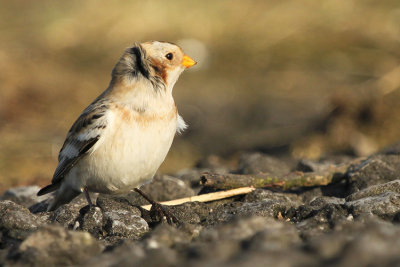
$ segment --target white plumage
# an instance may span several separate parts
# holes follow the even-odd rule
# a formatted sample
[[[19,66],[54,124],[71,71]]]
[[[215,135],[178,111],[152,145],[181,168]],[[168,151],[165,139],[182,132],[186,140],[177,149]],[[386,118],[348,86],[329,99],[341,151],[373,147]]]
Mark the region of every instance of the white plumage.
[[[195,64],[193,60],[184,54],[180,48],[170,43],[154,42],[147,42],[127,49],[113,70],[111,82],[109,88],[98,97],[92,104],[87,107],[72,127],[59,154],[59,162],[53,178],[52,184],[42,189],[38,194],[44,194],[58,189],[55,199],[48,209],[52,210],[71,200],[84,190],[103,193],[114,194],[125,193],[152,179],[157,170],[166,157],[176,133],[182,132],[187,126],[182,117],[178,115],[177,109],[172,94],[172,88],[183,70]]]

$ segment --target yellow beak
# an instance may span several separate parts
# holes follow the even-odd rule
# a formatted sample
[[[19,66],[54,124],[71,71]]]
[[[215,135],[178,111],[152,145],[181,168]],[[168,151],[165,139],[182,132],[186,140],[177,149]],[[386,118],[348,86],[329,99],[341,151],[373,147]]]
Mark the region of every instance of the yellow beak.
[[[193,60],[193,59],[186,55],[184,55],[182,61],[182,63],[181,64],[187,68],[189,68],[194,65],[198,63],[197,62]]]

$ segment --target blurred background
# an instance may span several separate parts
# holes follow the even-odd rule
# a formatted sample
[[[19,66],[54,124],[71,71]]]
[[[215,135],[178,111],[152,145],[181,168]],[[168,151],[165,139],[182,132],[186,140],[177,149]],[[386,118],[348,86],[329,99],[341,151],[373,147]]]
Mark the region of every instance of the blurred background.
[[[161,171],[166,173],[193,166],[206,155],[215,154],[228,159],[234,157],[238,152],[256,150],[271,154],[316,159],[331,154],[368,155],[400,139],[400,1],[331,0],[285,1],[75,1],[10,1],[0,0],[0,192],[11,186],[33,184],[44,185],[50,181],[57,162],[57,154],[71,125],[85,107],[108,86],[111,70],[125,48],[138,41],[159,40],[175,42],[200,63],[183,74],[173,90],[180,113],[190,126],[187,132],[177,137]]]

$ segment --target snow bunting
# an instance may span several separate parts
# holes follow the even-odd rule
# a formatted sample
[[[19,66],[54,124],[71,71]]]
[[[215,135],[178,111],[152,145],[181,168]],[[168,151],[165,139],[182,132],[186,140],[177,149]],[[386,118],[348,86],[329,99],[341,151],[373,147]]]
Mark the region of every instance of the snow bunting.
[[[69,202],[84,191],[90,205],[91,203],[88,192],[96,192],[110,194],[126,193],[151,180],[168,153],[175,134],[185,129],[186,125],[178,113],[172,94],[173,87],[181,73],[186,69],[196,64],[194,60],[183,53],[181,48],[171,43],[154,41],[137,44],[125,51],[120,59],[112,70],[111,81],[107,89],[87,107],[72,126],[60,151],[58,158],[59,162],[54,174],[51,184],[41,189],[37,195],[42,195],[57,190],[55,197],[48,207],[49,211],[57,209],[61,205]]]

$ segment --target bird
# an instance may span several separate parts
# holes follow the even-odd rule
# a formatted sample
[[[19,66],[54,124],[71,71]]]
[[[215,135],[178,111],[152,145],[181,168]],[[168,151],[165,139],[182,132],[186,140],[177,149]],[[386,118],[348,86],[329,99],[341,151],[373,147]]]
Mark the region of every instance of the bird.
[[[123,194],[135,190],[153,204],[157,204],[138,188],[151,180],[164,160],[171,146],[175,135],[186,129],[187,125],[179,114],[172,94],[173,88],[182,72],[198,63],[183,52],[179,46],[172,43],[160,41],[137,43],[126,49],[112,70],[109,86],[84,110],[69,130],[64,143],[59,153],[57,166],[50,184],[42,188],[36,195],[40,196],[55,191],[55,196],[46,209],[52,211],[69,202],[83,192],[90,206],[92,205],[89,192],[109,194]]]

